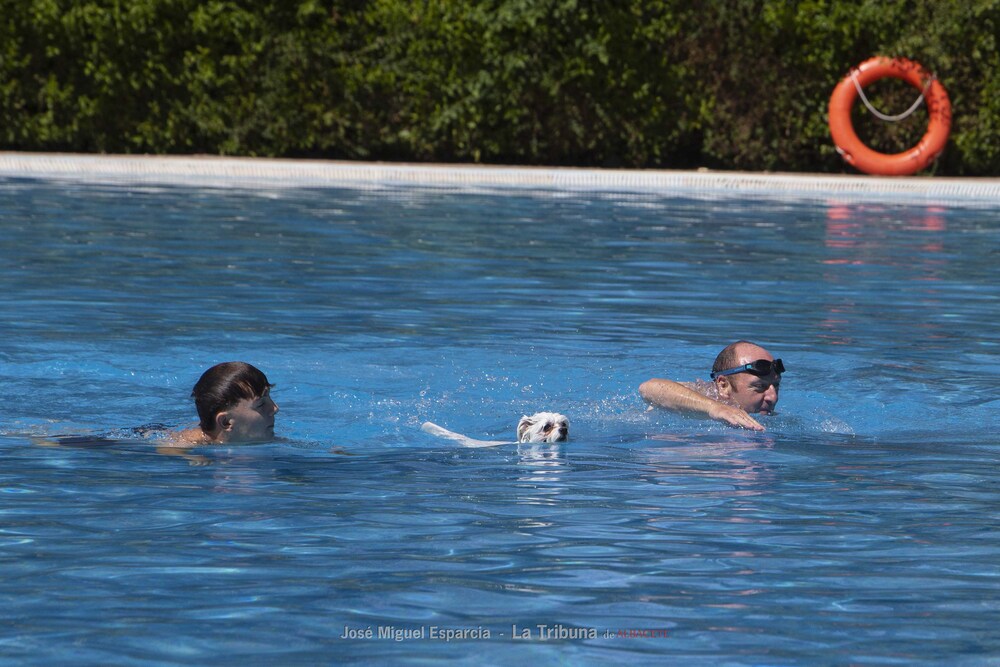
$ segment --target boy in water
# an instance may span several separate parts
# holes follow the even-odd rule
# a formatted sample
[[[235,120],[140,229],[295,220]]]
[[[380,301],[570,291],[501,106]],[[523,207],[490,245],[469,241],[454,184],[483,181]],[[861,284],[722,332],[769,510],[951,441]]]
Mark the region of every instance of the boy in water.
[[[269,391],[272,386],[260,370],[245,362],[225,362],[216,365],[204,372],[192,391],[200,421],[198,426],[181,431],[174,436],[172,444],[176,447],[187,447],[205,444],[217,444],[263,442],[274,440],[274,418],[280,407],[270,398]]]
[[[274,440],[274,418],[280,407],[269,396],[271,385],[260,370],[245,362],[225,362],[212,367],[203,374],[192,391],[200,421],[198,426],[173,433],[157,447],[158,453],[185,457],[193,466],[211,463],[206,457],[191,455],[186,450],[199,445],[214,444],[265,442]],[[35,444],[46,446],[92,447],[118,444],[120,439],[99,435],[71,436],[31,437]],[[132,435],[145,439],[162,428],[158,423],[130,430]]]

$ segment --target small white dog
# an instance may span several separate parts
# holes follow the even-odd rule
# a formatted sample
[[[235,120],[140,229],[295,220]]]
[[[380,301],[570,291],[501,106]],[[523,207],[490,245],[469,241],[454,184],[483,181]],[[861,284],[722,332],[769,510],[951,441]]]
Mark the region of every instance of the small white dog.
[[[546,442],[544,443],[565,442],[569,437],[569,421],[567,417],[561,414],[552,412],[541,412],[530,416],[522,416],[517,427],[518,443],[525,443]]]
[[[551,443],[569,441],[569,421],[567,417],[559,413],[547,412],[541,412],[530,416],[523,416],[518,423],[517,432],[518,443],[536,443],[540,442]],[[438,436],[454,440],[466,447],[487,447],[511,444],[517,444],[506,441],[486,441],[476,440],[448,430],[430,422],[425,422],[422,426],[422,431]]]

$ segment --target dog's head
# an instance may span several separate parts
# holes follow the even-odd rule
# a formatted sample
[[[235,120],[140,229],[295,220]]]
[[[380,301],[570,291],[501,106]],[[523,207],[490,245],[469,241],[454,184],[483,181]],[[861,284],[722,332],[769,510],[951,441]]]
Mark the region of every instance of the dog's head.
[[[530,416],[523,416],[520,420],[517,427],[517,435],[519,443],[534,442],[563,442],[569,440],[569,421],[567,417],[559,413],[541,412]]]

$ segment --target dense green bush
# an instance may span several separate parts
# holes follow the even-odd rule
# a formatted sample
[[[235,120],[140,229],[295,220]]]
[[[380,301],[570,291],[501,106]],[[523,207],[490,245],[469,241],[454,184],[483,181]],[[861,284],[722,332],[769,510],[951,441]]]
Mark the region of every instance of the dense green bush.
[[[907,55],[938,74],[951,96],[954,119],[950,144],[935,173],[958,175],[1000,174],[1000,61],[996,42],[1000,21],[1000,0],[945,3],[932,0],[805,0],[797,3],[757,0],[637,0],[630,2],[555,0],[0,0],[0,149],[128,153],[197,153],[362,159],[684,168],[702,166],[727,169],[845,171],[829,139],[825,110],[832,89],[850,67],[875,54]],[[918,140],[927,125],[925,112],[898,126],[888,127],[858,112],[858,131],[880,151],[901,151]],[[909,106],[917,91],[893,80],[871,87],[875,103],[895,112]]]

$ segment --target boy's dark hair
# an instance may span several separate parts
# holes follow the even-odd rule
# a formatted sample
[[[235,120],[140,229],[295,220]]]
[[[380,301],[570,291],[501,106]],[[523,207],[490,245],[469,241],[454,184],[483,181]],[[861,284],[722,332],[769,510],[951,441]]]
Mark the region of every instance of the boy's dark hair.
[[[235,361],[220,363],[206,370],[195,385],[191,394],[195,401],[202,431],[208,434],[215,429],[215,419],[217,414],[230,408],[243,399],[253,400],[264,395],[273,385],[269,383],[264,373],[255,367],[244,362]]]

